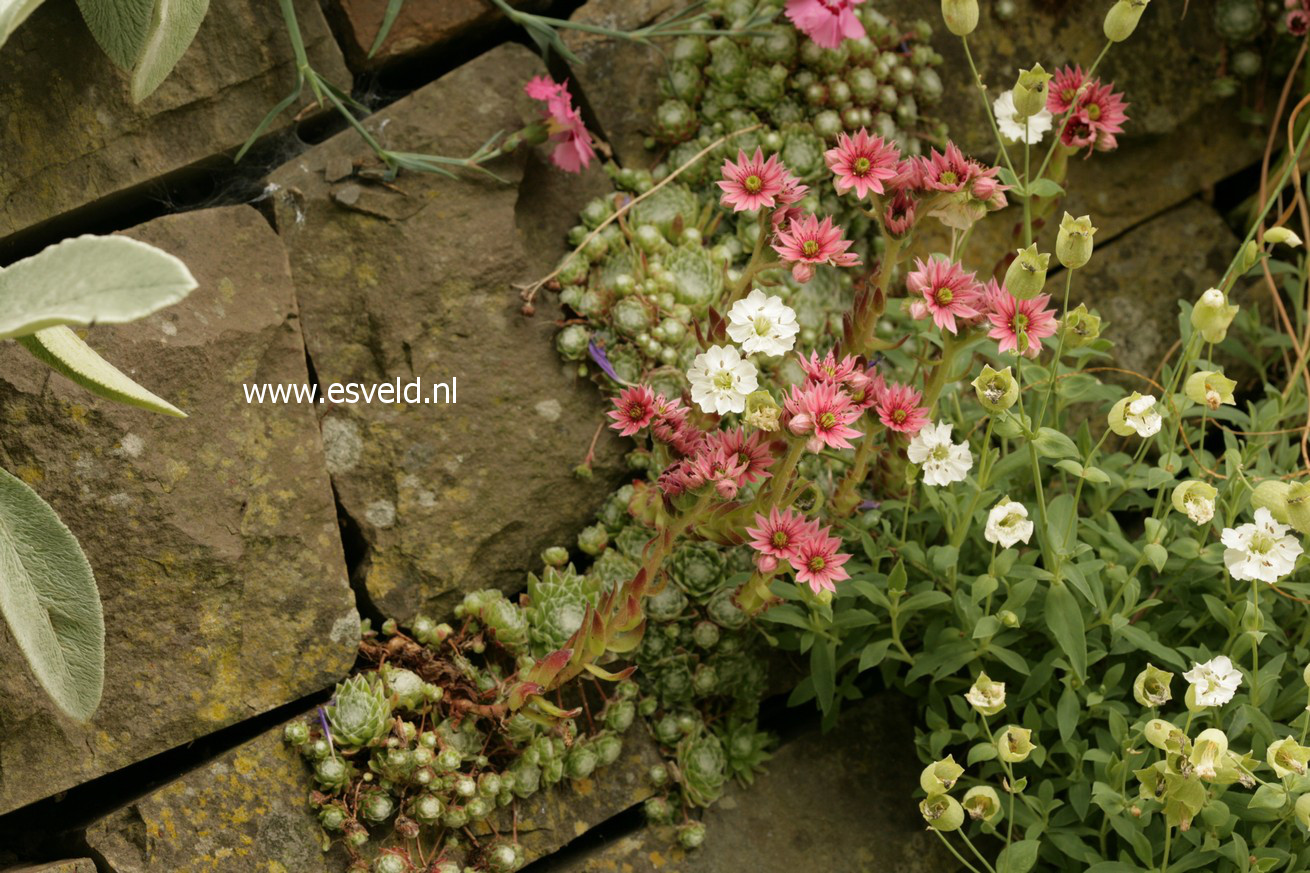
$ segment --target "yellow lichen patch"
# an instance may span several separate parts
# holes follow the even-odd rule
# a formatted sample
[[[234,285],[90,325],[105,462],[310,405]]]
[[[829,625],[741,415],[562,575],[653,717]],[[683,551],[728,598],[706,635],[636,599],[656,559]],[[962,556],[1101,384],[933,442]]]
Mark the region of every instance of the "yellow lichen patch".
[[[594,790],[595,786],[594,782],[589,778],[585,778],[573,781],[573,790],[579,795],[583,797],[589,796]]]
[[[575,836],[581,836],[588,831],[589,827],[588,823],[582,820],[575,820],[574,825],[574,830]]]
[[[16,469],[17,474],[25,483],[31,486],[35,486],[44,480],[44,473],[37,467],[24,465]]]

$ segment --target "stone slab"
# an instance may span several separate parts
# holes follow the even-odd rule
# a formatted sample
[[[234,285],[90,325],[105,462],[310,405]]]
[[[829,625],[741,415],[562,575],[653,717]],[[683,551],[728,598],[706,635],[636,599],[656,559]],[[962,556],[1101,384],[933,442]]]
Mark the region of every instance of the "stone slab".
[[[308,406],[246,404],[243,382],[305,383],[305,359],[285,251],[265,220],[251,207],[236,206],[168,216],[128,232],[186,261],[200,285],[184,302],[130,325],[93,327],[87,334],[89,344],[130,376],[191,414],[183,421],[101,400],[47,369],[14,343],[0,345],[0,455],[5,467],[41,493],[80,540],[98,580],[105,611],[107,657],[104,700],[90,724],[76,724],[56,712],[32,679],[6,628],[0,628],[0,740],[0,812],[5,812],[330,686],[353,665],[359,634],[315,412]]]
[[[73,859],[32,866],[23,866],[11,868],[5,868],[1,873],[96,873],[95,863],[90,859],[82,859]]]
[[[367,553],[360,575],[373,601],[385,615],[408,621],[420,608],[443,615],[472,587],[520,588],[546,545],[569,544],[619,478],[622,442],[599,428],[603,406],[598,390],[566,371],[552,347],[560,312],[552,294],[540,295],[536,317],[524,317],[515,283],[539,278],[564,254],[563,237],[582,204],[603,185],[598,166],[582,177],[566,176],[523,149],[492,166],[509,184],[482,177],[403,174],[391,185],[337,177],[336,167],[367,158],[358,135],[348,132],[319,145],[274,173],[278,225],[290,253],[308,348],[322,385],[422,379],[425,386],[456,380],[455,404],[341,404],[324,408],[322,424],[330,471],[342,507],[357,522]],[[522,46],[505,44],[373,116],[366,123],[391,148],[448,155],[469,155],[497,130],[513,130],[538,113],[522,93],[523,82],[544,71],[538,59]],[[571,474],[597,436],[593,479],[583,482]]]
[[[734,783],[721,800],[703,814],[708,836],[702,847],[689,853],[677,846],[670,828],[647,828],[571,857],[542,863],[541,873],[722,873],[726,871],[841,871],[845,873],[935,873],[957,869],[936,838],[924,828],[913,794],[917,790],[920,767],[913,752],[913,704],[899,695],[885,692],[846,712],[832,734],[806,733],[779,750],[753,785],[743,789]]]
[[[292,89],[296,73],[286,30],[276,5],[256,0],[214,0],[196,38],[170,77],[144,102],[134,106],[129,95],[128,74],[116,68],[91,37],[73,2],[50,2],[39,8],[0,50],[0,208],[0,238],[37,226],[49,219],[130,190],[172,172],[241,146],[267,112]],[[347,87],[351,81],[316,0],[296,0],[295,6],[311,62],[327,79]],[[296,107],[280,116],[272,130],[289,125]],[[10,246],[0,241],[0,256],[8,256]]]
[[[490,0],[408,0],[402,8],[385,40],[372,57],[367,55],[374,44],[390,0],[333,0],[326,9],[336,25],[349,62],[355,69],[374,69],[396,60],[410,57],[445,46],[454,46],[485,33],[496,24],[505,22],[504,16]],[[544,0],[510,0],[514,7],[539,12],[548,5]]]

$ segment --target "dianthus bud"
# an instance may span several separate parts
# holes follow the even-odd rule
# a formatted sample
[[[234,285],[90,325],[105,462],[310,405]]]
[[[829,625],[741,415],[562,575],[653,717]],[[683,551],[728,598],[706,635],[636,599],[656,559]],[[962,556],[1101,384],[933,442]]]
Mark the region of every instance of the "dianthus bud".
[[[967,791],[962,802],[963,808],[973,820],[990,821],[999,816],[1002,810],[1000,799],[996,791],[989,786],[975,786]]]
[[[1233,390],[1238,383],[1217,372],[1201,370],[1188,377],[1184,384],[1184,393],[1190,399],[1206,406],[1212,411],[1216,411],[1222,404],[1235,404]]]
[[[1057,235],[1056,252],[1058,260],[1067,268],[1076,269],[1082,267],[1089,261],[1093,251],[1093,238],[1097,228],[1090,223],[1090,216],[1086,215],[1076,218],[1066,212],[1060,224]]]
[[[1101,322],[1100,317],[1088,311],[1085,304],[1080,303],[1075,309],[1069,311],[1060,322],[1065,346],[1069,348],[1078,348],[1092,343],[1100,336]]]
[[[920,778],[920,785],[928,795],[949,792],[964,772],[963,768],[954,761],[953,756],[949,756],[930,764],[922,770]]]
[[[1287,523],[1291,524],[1297,531],[1303,534],[1310,533],[1310,483],[1298,482],[1289,485],[1286,498]]]
[[[1252,510],[1262,508],[1267,509],[1276,521],[1284,524],[1288,523],[1288,494],[1291,487],[1288,483],[1275,479],[1267,479],[1260,482],[1253,491],[1251,497]]]
[[[1223,292],[1215,287],[1204,292],[1192,309],[1191,322],[1193,328],[1199,331],[1206,342],[1213,343],[1221,343],[1226,336],[1228,328],[1238,311],[1238,306],[1229,304]]]
[[[1009,628],[1016,628],[1020,626],[1020,620],[1016,613],[1010,610],[1001,610],[998,616],[1003,626]]]
[[[1035,243],[1026,248],[1017,250],[1016,256],[1007,269],[1004,281],[1005,288],[1015,297],[1024,300],[1036,297],[1045,285],[1050,255],[1046,253],[1039,253]]]
[[[1161,670],[1148,662],[1146,668],[1136,677],[1133,687],[1134,698],[1140,705],[1155,708],[1162,706],[1172,698],[1170,684],[1173,677],[1172,673]]]
[[[1003,761],[1009,763],[1023,762],[1036,747],[1031,741],[1031,730],[1017,726],[1011,725],[1003,729],[997,738],[996,745],[999,758]]]
[[[1265,242],[1272,245],[1281,244],[1285,244],[1291,247],[1296,247],[1302,245],[1302,240],[1296,233],[1285,227],[1276,227],[1265,231],[1264,236]]]
[[[957,36],[966,36],[976,29],[979,17],[979,6],[977,0],[942,0],[941,6],[943,18],[949,31]]]
[[[999,371],[985,364],[980,374],[971,384],[975,388],[979,402],[987,409],[994,412],[1000,412],[1008,409],[1016,403],[1019,395],[1019,387],[1008,366]]]
[[[1117,0],[1114,6],[1107,12],[1103,27],[1105,36],[1112,42],[1122,42],[1132,35],[1144,10],[1148,4],[1149,0]]]
[[[1006,696],[1005,683],[992,681],[985,672],[981,672],[965,696],[966,701],[976,710],[983,715],[990,716],[997,714],[1005,708],[1006,702]]]
[[[761,390],[749,394],[746,399],[745,410],[745,421],[747,425],[763,431],[772,432],[778,430],[781,408],[768,390]]]
[[[1172,493],[1172,505],[1196,524],[1207,524],[1213,519],[1217,488],[1198,480],[1187,480],[1176,486]]]
[[[920,810],[923,817],[930,827],[938,831],[949,832],[960,828],[964,822],[965,814],[959,802],[947,794],[936,794],[928,797],[920,803]]]
[[[1035,64],[1030,70],[1020,70],[1013,92],[1013,98],[1017,118],[1026,118],[1036,115],[1046,107],[1048,92],[1048,84],[1052,76],[1044,70],[1040,64]]]

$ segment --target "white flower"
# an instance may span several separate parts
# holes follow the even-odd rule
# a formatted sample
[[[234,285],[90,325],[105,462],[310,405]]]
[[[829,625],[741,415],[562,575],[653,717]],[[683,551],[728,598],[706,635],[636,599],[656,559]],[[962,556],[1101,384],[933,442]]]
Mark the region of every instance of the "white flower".
[[[1215,508],[1214,500],[1193,494],[1186,497],[1184,501],[1185,510],[1189,519],[1197,524],[1207,524],[1213,519]]]
[[[922,468],[925,484],[943,486],[965,479],[974,462],[967,443],[952,444],[950,437],[952,424],[942,421],[935,425],[925,425],[912,440],[907,450],[909,459]]]
[[[1224,563],[1235,580],[1260,580],[1272,584],[1292,571],[1303,548],[1296,537],[1288,534],[1291,526],[1277,523],[1267,508],[1261,507],[1255,511],[1255,522],[1223,530],[1221,540],[1225,547]]]
[[[1203,707],[1210,706],[1222,706],[1231,700],[1242,681],[1242,674],[1235,669],[1227,656],[1220,655],[1204,663],[1195,664],[1192,670],[1182,675],[1190,683],[1196,704]]]
[[[687,374],[691,389],[691,397],[705,413],[725,414],[731,412],[739,413],[744,411],[746,396],[757,389],[757,369],[750,361],[744,360],[736,347],[715,345],[696,357]]]
[[[1027,507],[1006,497],[1001,499],[990,511],[984,531],[984,537],[988,542],[1000,545],[1004,548],[1012,548],[1019,540],[1027,544],[1034,530],[1034,523],[1029,520]]]
[[[780,297],[766,295],[761,289],[753,289],[747,297],[734,303],[728,313],[727,333],[732,340],[740,344],[746,354],[762,353],[767,356],[783,355],[793,348],[799,328],[794,310],[784,304]]]
[[[1004,92],[993,102],[993,109],[998,127],[1002,135],[1011,142],[1017,143],[1025,141],[1025,128],[1022,120],[1016,118],[1016,111],[1013,96],[1013,89]],[[1027,119],[1026,141],[1029,145],[1039,143],[1052,126],[1053,120],[1051,112],[1044,108]]]
[[[1128,404],[1125,411],[1125,423],[1130,427],[1141,437],[1149,437],[1158,433],[1162,425],[1162,417],[1156,409],[1156,399],[1151,395],[1142,395]]]

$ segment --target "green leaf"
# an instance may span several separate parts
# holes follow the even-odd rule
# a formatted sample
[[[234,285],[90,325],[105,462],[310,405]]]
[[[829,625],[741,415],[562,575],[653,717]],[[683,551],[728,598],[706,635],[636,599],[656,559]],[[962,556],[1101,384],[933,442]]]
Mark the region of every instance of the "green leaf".
[[[198,285],[181,260],[149,245],[121,236],[82,236],[60,242],[31,257],[23,259],[0,272],[0,339],[27,335],[61,324],[121,323],[136,320],[185,298]]]
[[[1066,687],[1062,693],[1057,705],[1057,725],[1060,736],[1064,742],[1068,742],[1077,732],[1079,715],[1081,714],[1082,706],[1078,694],[1073,689]]]
[[[1065,193],[1064,188],[1054,181],[1047,178],[1040,178],[1030,183],[1027,188],[1027,192],[1030,196],[1047,198],[1052,197],[1059,196]]]
[[[1049,458],[1077,458],[1079,453],[1076,445],[1070,437],[1059,431],[1049,427],[1041,427],[1033,439],[1033,443],[1039,454]]]
[[[87,26],[101,48],[117,66],[125,70],[131,70],[140,54],[150,27],[153,0],[78,0],[78,7]]]
[[[404,4],[405,0],[389,0],[380,28],[368,53],[368,57],[373,57],[385,41],[396,19]]]
[[[1168,553],[1166,549],[1158,543],[1149,543],[1143,548],[1143,553],[1148,562],[1155,568],[1157,572],[1162,572],[1168,557]]]
[[[1036,863],[1040,846],[1040,842],[1036,840],[1020,840],[1012,843],[1002,850],[997,858],[996,867],[997,873],[1026,873],[1034,867]]]
[[[1285,806],[1287,799],[1286,789],[1280,785],[1267,783],[1260,786],[1252,796],[1248,805],[1248,809],[1280,810]]]
[[[87,721],[98,707],[102,694],[104,670],[104,624],[99,596],[92,571],[77,541],[50,506],[21,480],[0,468],[0,611],[35,675],[59,708],[76,720]]]
[[[0,45],[4,44],[10,36],[44,0],[0,0]]]
[[[1086,677],[1087,659],[1087,641],[1083,614],[1071,589],[1063,583],[1056,583],[1048,590],[1045,606],[1046,623],[1060,648],[1069,659],[1075,673],[1080,679]]]
[[[1108,475],[1101,469],[1091,466],[1086,467],[1070,458],[1056,462],[1056,467],[1069,473],[1096,484],[1107,484],[1111,481]]]
[[[191,44],[208,10],[209,0],[155,0],[149,26],[132,74],[131,91],[133,100],[139,103],[155,91],[173,69]]]
[[[1004,184],[1012,188],[1021,189],[1022,187],[1015,173],[1007,167],[1002,166],[998,168],[998,178]]]
[[[185,413],[138,384],[102,358],[67,326],[55,326],[18,339],[19,343],[41,361],[68,378],[96,394],[118,402],[177,417],[186,417]]]

